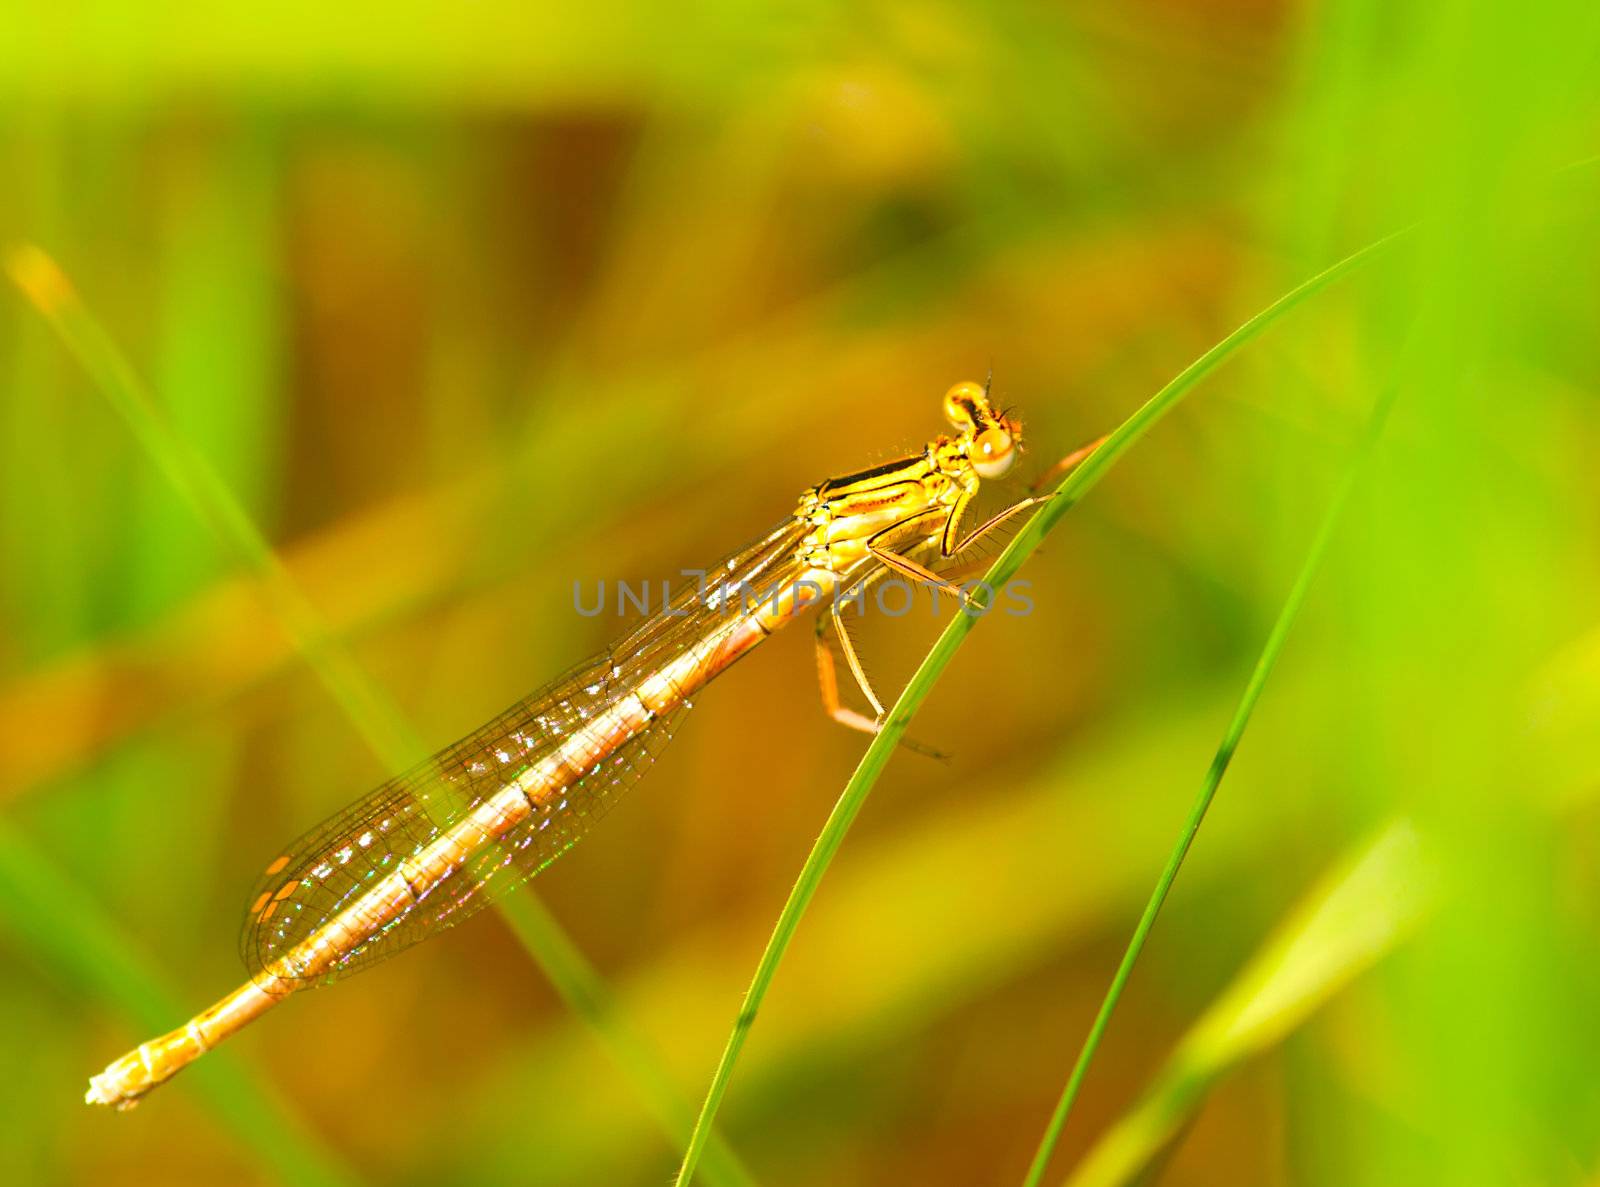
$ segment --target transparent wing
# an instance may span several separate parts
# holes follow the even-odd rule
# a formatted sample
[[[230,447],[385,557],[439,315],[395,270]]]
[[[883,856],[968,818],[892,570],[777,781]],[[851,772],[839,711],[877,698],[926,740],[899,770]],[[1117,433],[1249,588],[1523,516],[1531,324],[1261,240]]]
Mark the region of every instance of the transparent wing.
[[[641,679],[691,648],[732,612],[718,589],[726,582],[782,581],[792,573],[799,526],[788,522],[756,544],[721,563],[705,581],[689,581],[664,608],[617,645],[525,699],[482,728],[409,771],[386,782],[306,834],[268,865],[251,893],[240,941],[242,960],[257,981],[330,981],[361,970],[469,917],[533,876],[582,838],[654,761],[688,708],[688,701],[662,713],[574,777],[530,812],[518,801],[516,816],[497,817],[495,807],[508,786],[635,688]],[[327,953],[302,975],[285,967],[284,959],[336,920],[359,920],[372,890],[470,814],[478,821],[477,843],[461,846],[446,875],[418,896],[373,918],[374,925],[335,929],[351,943],[329,942]]]

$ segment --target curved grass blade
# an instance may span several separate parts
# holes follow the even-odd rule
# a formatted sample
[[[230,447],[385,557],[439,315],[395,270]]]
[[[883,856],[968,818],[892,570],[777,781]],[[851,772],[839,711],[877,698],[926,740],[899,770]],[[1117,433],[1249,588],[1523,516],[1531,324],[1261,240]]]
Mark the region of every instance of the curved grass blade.
[[[1397,389],[1392,385],[1379,396],[1357,449],[1325,514],[1294,583],[1269,634],[1190,811],[1125,950],[1024,1179],[1024,1187],[1038,1187],[1120,997],[1213,800],[1315,578],[1343,512],[1366,467],[1393,404]]]
[[[41,249],[30,245],[12,249],[4,263],[14,282],[46,320],[128,426],[163,475],[206,526],[257,579],[285,630],[367,743],[390,770],[407,770],[426,750],[393,703],[328,632],[315,609],[210,463],[165,423],[129,362],[86,306],[58,264]],[[681,1145],[688,1133],[688,1104],[677,1095],[661,1061],[646,1041],[627,1027],[602,980],[531,889],[497,905],[519,939],[565,1001],[593,1030],[616,1062],[635,1084],[670,1138]],[[748,1187],[754,1180],[719,1138],[711,1172],[717,1182],[734,1187]]]
[[[1438,894],[1437,876],[1410,822],[1396,821],[1350,857],[1295,911],[1189,1031],[1141,1100],[1099,1139],[1067,1183],[1068,1187],[1105,1187],[1132,1182],[1162,1150],[1218,1080],[1241,1061],[1276,1044],[1304,1022],[1316,1008],[1395,947],[1424,917]]]
[[[688,1187],[746,1038],[799,922],[850,827],[914,715],[980,615],[962,613],[953,617],[908,683],[840,795],[795,882],[756,969],[709,1086],[688,1149],[675,1181],[677,1187]],[[1383,254],[1412,231],[1410,226],[1371,243],[1306,280],[1239,326],[1160,389],[1063,480],[1048,503],[1015,535],[985,576],[976,596],[982,601],[984,588],[998,589],[1011,578],[1070,507],[1088,491],[1124,453],[1208,374],[1302,302]]]

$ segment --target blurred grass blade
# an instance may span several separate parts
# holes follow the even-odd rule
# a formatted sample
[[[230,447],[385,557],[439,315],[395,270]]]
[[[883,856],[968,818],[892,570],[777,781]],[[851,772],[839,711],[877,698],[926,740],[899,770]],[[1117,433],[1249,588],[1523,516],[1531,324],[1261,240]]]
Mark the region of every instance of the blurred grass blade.
[[[391,700],[333,638],[263,536],[210,464],[165,422],[125,357],[87,308],[58,264],[39,248],[29,245],[12,249],[5,264],[13,280],[54,329],[177,492],[239,562],[256,575],[272,607],[299,650],[388,770],[403,770],[428,753]],[[592,1027],[613,1059],[632,1080],[669,1137],[680,1145],[688,1135],[689,1104],[679,1096],[650,1045],[624,1023],[605,984],[530,888],[497,905],[518,938],[570,1008]],[[754,1180],[720,1139],[709,1171],[718,1183],[748,1187]],[[173,1008],[157,1026],[167,1026],[181,1012]]]
[[[1293,914],[1187,1034],[1147,1094],[1099,1140],[1067,1182],[1070,1187],[1107,1187],[1132,1182],[1164,1147],[1219,1079],[1243,1060],[1274,1045],[1298,1027],[1321,1004],[1397,945],[1424,916],[1437,894],[1437,877],[1409,821],[1391,824],[1343,865]]]
[[[694,1118],[692,1104],[666,1069],[665,1062],[637,1028],[625,1022],[615,995],[538,896],[532,895],[514,896],[504,904],[504,913],[523,945],[537,954],[542,968],[574,1012],[599,1033],[612,1058],[625,1071],[653,1118],[677,1149],[686,1147],[692,1133]],[[705,1154],[709,1180],[736,1187],[755,1187],[755,1178],[720,1134],[714,1134]]]
[[[154,1030],[169,1027],[181,1007],[81,888],[47,863],[6,823],[0,820],[0,913],[8,927],[49,963],[142,1026]],[[212,1052],[213,1057],[194,1070],[195,1082],[203,1086],[202,1097],[230,1130],[285,1182],[313,1187],[345,1187],[356,1182],[349,1170],[228,1052]]]
[[[1363,436],[1320,525],[1294,583],[1274,623],[1187,817],[1120,961],[1024,1179],[1024,1187],[1036,1187],[1042,1181],[1050,1159],[1106,1029],[1157,918],[1194,841],[1307,596],[1347,504],[1364,471],[1388,417],[1397,389],[1391,385],[1379,396]]]
[[[208,461],[170,429],[128,362],[91,314],[55,260],[31,244],[11,250],[5,266],[16,284],[50,324],[174,489],[236,560],[255,575],[281,624],[370,746],[388,767],[403,770],[425,754],[394,705],[323,630],[318,613],[297,587],[253,522]]]
[[[981,614],[959,613],[952,619],[907,684],[840,795],[793,885],[758,965],[709,1086],[687,1154],[676,1179],[677,1187],[688,1186],[751,1026],[799,922],[845,836],[911,720]],[[1053,498],[1034,515],[1001,553],[978,587],[978,599],[1008,582],[1067,510],[1105,474],[1118,458],[1172,409],[1201,379],[1305,300],[1375,259],[1410,233],[1409,227],[1371,243],[1311,277],[1244,322],[1155,393],[1058,485]]]

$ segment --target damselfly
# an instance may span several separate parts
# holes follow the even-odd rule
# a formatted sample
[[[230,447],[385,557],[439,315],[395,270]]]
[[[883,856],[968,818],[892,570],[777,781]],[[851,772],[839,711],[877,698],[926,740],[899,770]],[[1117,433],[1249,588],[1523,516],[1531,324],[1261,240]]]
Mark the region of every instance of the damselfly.
[[[987,386],[961,382],[944,395],[944,412],[955,433],[938,437],[918,454],[814,486],[776,528],[686,586],[628,636],[416,768],[385,783],[305,835],[267,865],[250,898],[240,946],[251,979],[175,1031],[144,1043],[92,1078],[86,1100],[125,1108],[291,993],[365,968],[468,917],[534,875],[575,844],[652,762],[699,690],[771,634],[816,607],[819,674],[825,708],[843,724],[874,733],[885,712],[857,657],[840,608],[890,574],[967,598],[952,577],[977,543],[1041,498],[1025,497],[969,529],[963,523],[983,482],[1008,473],[1021,447],[1020,425],[991,404]],[[839,695],[835,648],[873,711],[871,715],[844,706]],[[1093,444],[1061,463],[1077,464]]]

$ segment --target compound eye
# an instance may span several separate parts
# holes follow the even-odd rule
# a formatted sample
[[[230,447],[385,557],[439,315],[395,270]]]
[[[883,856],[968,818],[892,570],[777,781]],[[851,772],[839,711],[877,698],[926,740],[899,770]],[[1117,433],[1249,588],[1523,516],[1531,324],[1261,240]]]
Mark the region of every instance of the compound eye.
[[[978,475],[984,479],[993,479],[1001,477],[1009,470],[1015,459],[1016,452],[1012,435],[1003,428],[991,428],[981,433],[974,439],[969,456]]]
[[[976,411],[986,399],[984,389],[977,383],[967,381],[956,384],[949,389],[944,398],[944,413],[949,423],[955,428],[963,430],[972,428],[977,422]]]

